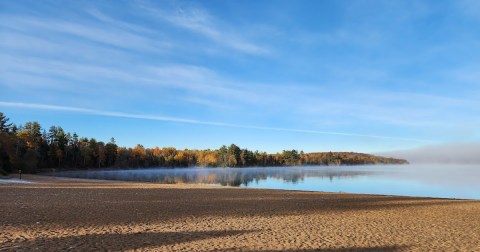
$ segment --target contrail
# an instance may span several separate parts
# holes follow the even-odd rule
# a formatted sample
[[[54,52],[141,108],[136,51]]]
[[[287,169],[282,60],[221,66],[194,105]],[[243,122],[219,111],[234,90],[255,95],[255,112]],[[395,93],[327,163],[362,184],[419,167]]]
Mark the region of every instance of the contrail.
[[[5,102],[0,101],[0,106],[7,107],[23,108],[44,110],[63,111],[75,112],[79,113],[115,117],[129,118],[150,120],[185,123],[189,124],[206,125],[225,127],[251,129],[275,131],[291,132],[315,134],[332,135],[362,137],[384,139],[420,142],[428,142],[432,143],[435,141],[424,139],[395,137],[378,135],[362,134],[340,132],[312,130],[304,129],[286,128],[270,127],[250,125],[233,124],[220,122],[202,121],[193,119],[173,117],[153,115],[135,114],[119,112],[98,110],[77,107],[63,106],[44,104],[29,103]]]

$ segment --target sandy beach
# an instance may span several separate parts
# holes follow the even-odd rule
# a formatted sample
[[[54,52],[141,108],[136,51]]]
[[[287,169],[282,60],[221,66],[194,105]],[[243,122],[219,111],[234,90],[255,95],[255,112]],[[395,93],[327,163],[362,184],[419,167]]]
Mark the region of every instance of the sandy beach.
[[[34,183],[0,183],[0,251],[59,251],[63,250],[82,251],[303,251],[480,251],[480,201],[455,200],[351,194],[286,191],[191,185],[170,185],[57,178],[28,175],[23,178]]]

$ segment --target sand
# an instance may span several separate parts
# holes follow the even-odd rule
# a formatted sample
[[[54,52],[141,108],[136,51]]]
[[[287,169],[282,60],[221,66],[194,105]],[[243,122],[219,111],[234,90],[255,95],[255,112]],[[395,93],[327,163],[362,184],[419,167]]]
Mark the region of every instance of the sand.
[[[286,191],[191,185],[170,185],[57,178],[28,175],[23,177],[31,184],[9,183],[0,185],[0,250],[15,251],[175,251],[480,251],[480,201],[452,200],[423,198],[350,194]]]

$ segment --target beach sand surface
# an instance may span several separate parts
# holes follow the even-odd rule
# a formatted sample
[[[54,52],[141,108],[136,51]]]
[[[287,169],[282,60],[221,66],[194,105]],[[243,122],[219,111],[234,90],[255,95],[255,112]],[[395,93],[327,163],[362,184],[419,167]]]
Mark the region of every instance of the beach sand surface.
[[[480,201],[331,193],[289,191],[178,184],[174,185],[72,179],[27,175],[23,178],[33,183],[0,183],[0,251],[244,251],[480,251]]]

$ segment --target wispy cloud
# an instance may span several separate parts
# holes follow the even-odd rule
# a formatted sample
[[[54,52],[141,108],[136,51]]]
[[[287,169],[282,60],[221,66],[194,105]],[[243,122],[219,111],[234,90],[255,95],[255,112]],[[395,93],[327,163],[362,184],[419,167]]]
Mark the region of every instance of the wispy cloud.
[[[150,120],[171,122],[193,124],[235,128],[252,129],[274,131],[278,131],[302,133],[315,134],[332,135],[352,137],[373,138],[390,140],[407,141],[428,143],[435,142],[427,139],[407,138],[369,134],[360,134],[343,132],[321,131],[317,130],[299,129],[292,128],[270,127],[251,125],[234,124],[230,123],[205,121],[193,119],[166,116],[152,115],[136,114],[120,112],[98,110],[86,108],[54,105],[44,104],[28,103],[10,102],[0,101],[0,106],[28,109],[50,110],[57,111],[64,111],[112,117],[118,117]]]
[[[139,51],[145,51],[164,52],[170,45],[160,40],[155,40],[142,36],[137,33],[116,27],[108,26],[99,26],[94,23],[90,23],[86,21],[82,23],[75,23],[62,20],[58,20],[53,18],[41,18],[29,16],[0,15],[1,27],[22,32],[23,31],[33,31],[37,30],[46,33],[54,34],[56,36],[66,36],[64,35],[74,36],[86,40],[102,43],[107,45]]]
[[[478,111],[480,105],[477,101],[416,93],[377,91],[373,90],[351,91],[346,95],[343,89],[324,89],[320,87],[309,87],[293,85],[278,85],[266,83],[253,83],[230,79],[208,68],[192,65],[170,64],[162,66],[136,65],[127,70],[108,65],[86,64],[61,60],[49,60],[32,57],[14,56],[3,56],[4,63],[0,70],[1,79],[5,85],[19,90],[30,87],[44,88],[49,87],[65,91],[70,90],[77,94],[84,93],[87,100],[91,95],[92,89],[112,95],[119,89],[129,89],[146,88],[153,91],[142,95],[144,99],[150,99],[163,93],[163,99],[169,99],[189,102],[200,106],[235,109],[242,112],[241,107],[252,106],[259,108],[249,113],[271,112],[290,118],[304,117],[305,124],[319,117],[325,118],[340,117],[346,122],[358,124],[374,122],[396,126],[419,127],[440,127],[456,123],[463,116],[459,113],[445,114],[448,110],[461,108],[465,111]],[[120,92],[118,99],[126,99]],[[168,90],[181,92],[166,93]],[[342,120],[337,119],[340,125]],[[59,78],[64,79],[63,83]]]
[[[58,90],[70,90],[76,93],[84,93],[87,100],[93,89],[100,91],[111,87],[129,89],[142,88],[152,90],[154,94],[171,90],[180,92],[168,94],[180,101],[185,94],[191,97],[186,101],[194,101],[199,105],[198,101],[203,100],[202,105],[207,100],[216,101],[217,104],[235,100],[244,103],[254,103],[260,99],[257,94],[251,92],[250,88],[246,88],[236,85],[234,81],[230,80],[207,68],[193,65],[172,64],[146,65],[142,63],[127,68],[124,64],[112,65],[107,62],[84,62],[67,59],[52,59],[7,53],[2,56],[0,71],[0,85],[19,90],[32,87],[45,88],[54,88]],[[144,97],[150,97],[149,92]],[[113,89],[107,92],[112,93]],[[214,102],[209,102],[210,106]],[[125,97],[117,97],[121,99]]]
[[[308,118],[322,116],[329,118],[336,116],[338,121],[345,120],[354,120],[354,124],[360,124],[366,122],[369,124],[376,123],[398,127],[420,129],[427,129],[432,128],[445,130],[445,128],[460,124],[464,121],[468,120],[469,124],[478,124],[479,120],[467,117],[464,115],[476,112],[480,114],[480,102],[472,99],[464,99],[418,92],[411,92],[391,91],[367,89],[353,91],[352,89],[349,93],[344,93],[342,89],[325,92],[315,92],[319,94],[315,97],[308,96],[308,93],[300,93],[303,98],[302,102],[295,105],[298,113],[303,115]],[[458,111],[453,113],[450,111]]]
[[[137,33],[139,33],[151,35],[157,33],[155,30],[147,27],[119,20],[112,17],[108,15],[96,8],[93,8],[86,10],[86,12],[96,19],[113,27],[119,28],[124,30],[128,30]]]
[[[231,32],[239,28],[223,23],[217,19],[206,11],[198,7],[189,6],[167,11],[145,4],[141,6],[155,17],[155,18],[169,22],[170,24],[200,35],[216,43],[217,45],[226,47],[244,53],[256,55],[266,55],[271,53],[269,49],[266,46],[253,42],[241,35],[241,32]]]

